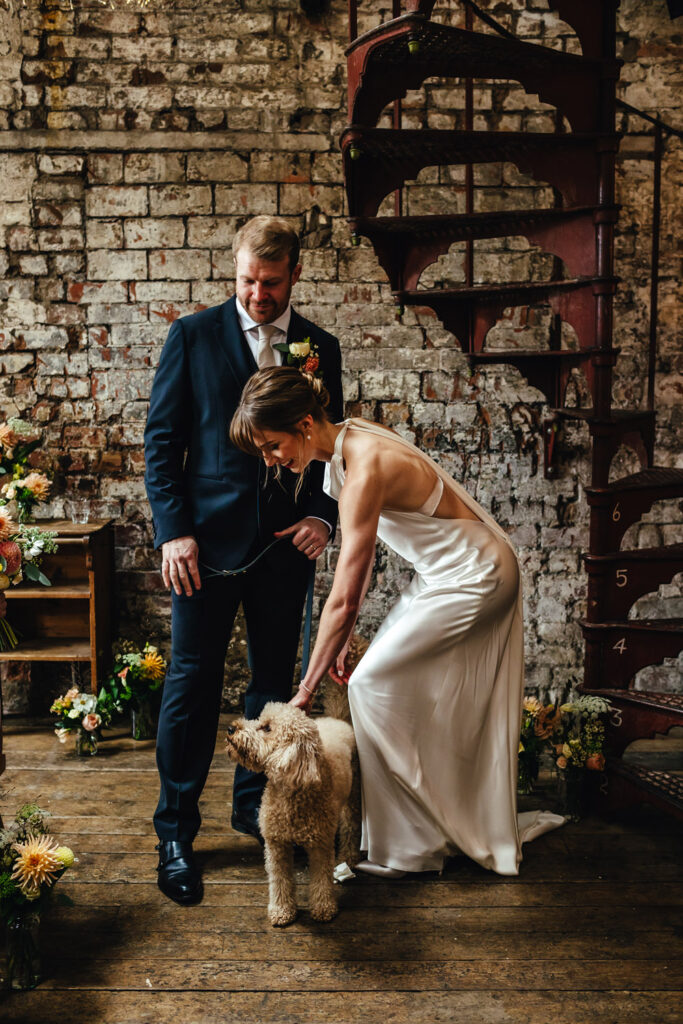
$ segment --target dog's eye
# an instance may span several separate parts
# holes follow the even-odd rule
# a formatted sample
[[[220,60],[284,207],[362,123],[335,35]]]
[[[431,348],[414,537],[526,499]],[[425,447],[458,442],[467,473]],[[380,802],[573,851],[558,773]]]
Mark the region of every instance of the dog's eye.
[[[269,732],[271,731],[270,726],[269,724],[264,724],[259,727],[260,731]]]

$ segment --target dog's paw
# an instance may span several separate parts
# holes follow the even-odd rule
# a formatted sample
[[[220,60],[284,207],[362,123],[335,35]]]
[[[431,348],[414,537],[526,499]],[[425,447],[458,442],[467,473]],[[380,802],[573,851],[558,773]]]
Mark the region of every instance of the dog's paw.
[[[268,911],[268,917],[271,924],[275,927],[284,927],[294,922],[297,916],[297,907],[293,905],[291,906],[269,906]]]
[[[322,902],[311,907],[311,916],[315,921],[324,922],[330,921],[336,917],[338,913],[338,908],[335,901],[331,900]]]

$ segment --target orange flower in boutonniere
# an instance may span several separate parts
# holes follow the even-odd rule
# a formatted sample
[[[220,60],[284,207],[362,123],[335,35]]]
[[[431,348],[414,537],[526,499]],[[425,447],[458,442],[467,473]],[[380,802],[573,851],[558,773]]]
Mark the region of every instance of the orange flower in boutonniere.
[[[300,341],[276,344],[274,347],[285,355],[285,365],[294,366],[301,370],[302,372],[316,376],[322,376],[319,372],[320,361],[317,347],[308,337]]]

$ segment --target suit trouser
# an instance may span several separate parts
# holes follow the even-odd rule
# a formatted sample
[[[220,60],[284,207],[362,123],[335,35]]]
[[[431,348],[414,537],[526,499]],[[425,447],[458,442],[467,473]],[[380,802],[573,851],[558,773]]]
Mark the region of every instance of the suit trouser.
[[[284,702],[290,699],[310,562],[294,551],[284,566],[263,560],[241,576],[209,578],[190,596],[172,594],[172,655],[163,690],[157,737],[157,762],[161,785],[159,802],[153,819],[157,834],[161,840],[193,841],[201,821],[198,803],[209,771],[216,742],[227,648],[239,604],[244,606],[251,677],[245,696],[245,717],[256,718],[268,701]],[[246,812],[258,808],[266,779],[237,765],[233,795],[233,808]]]

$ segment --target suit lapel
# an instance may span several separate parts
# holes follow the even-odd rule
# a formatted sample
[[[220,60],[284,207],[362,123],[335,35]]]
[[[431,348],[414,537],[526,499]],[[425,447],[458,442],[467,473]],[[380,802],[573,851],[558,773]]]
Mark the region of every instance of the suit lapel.
[[[234,296],[219,308],[219,315],[215,323],[216,337],[241,392],[244,385],[251,375],[256,372],[257,366],[240,326],[236,310],[236,301]]]

